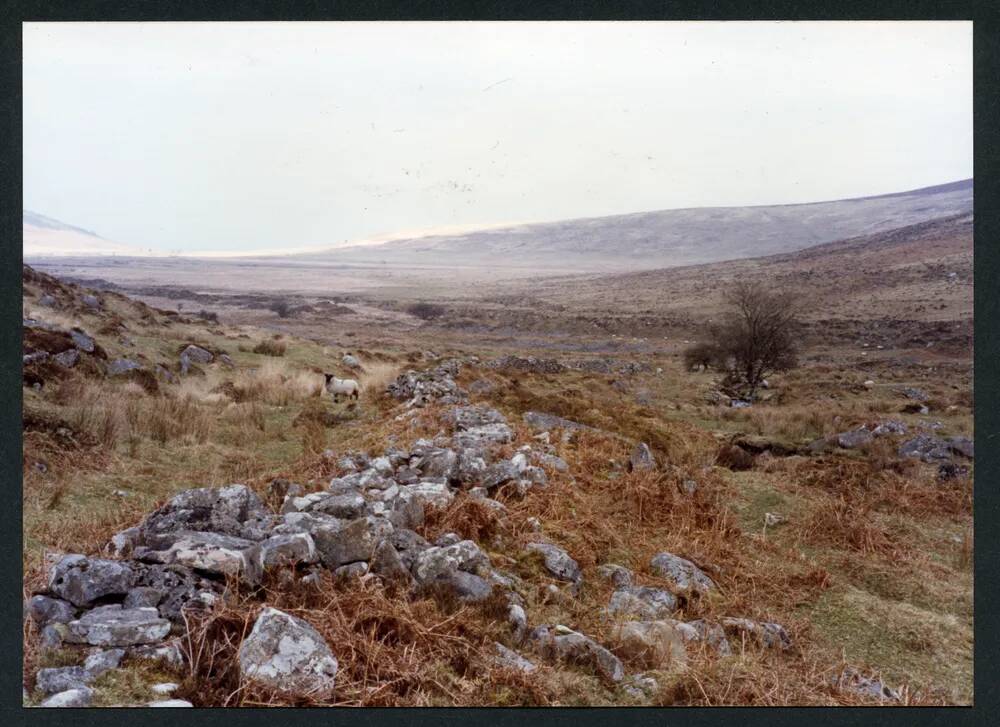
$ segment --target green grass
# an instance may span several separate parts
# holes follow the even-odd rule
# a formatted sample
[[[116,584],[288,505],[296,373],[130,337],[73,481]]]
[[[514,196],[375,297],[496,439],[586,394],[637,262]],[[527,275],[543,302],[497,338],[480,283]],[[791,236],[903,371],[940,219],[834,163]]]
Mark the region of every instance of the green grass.
[[[809,612],[814,635],[832,648],[841,649],[849,661],[866,663],[880,670],[891,686],[908,682],[911,689],[917,688],[941,690],[946,698],[956,703],[972,703],[972,648],[973,634],[970,622],[951,615],[921,608],[906,602],[889,600],[850,586],[829,589]]]

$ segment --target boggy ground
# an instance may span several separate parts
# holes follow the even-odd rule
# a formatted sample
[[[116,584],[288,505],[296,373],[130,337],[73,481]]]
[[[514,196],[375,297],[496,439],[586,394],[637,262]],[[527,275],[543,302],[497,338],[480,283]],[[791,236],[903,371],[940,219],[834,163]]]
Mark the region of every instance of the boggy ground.
[[[537,441],[521,414],[540,410],[594,427],[552,447],[569,466],[565,474],[549,468],[549,487],[493,494],[507,509],[502,516],[461,495],[443,511],[431,511],[418,532],[432,541],[447,531],[478,542],[494,564],[521,578],[529,624],[562,624],[587,635],[621,657],[627,674],[649,674],[656,687],[638,691],[603,678],[591,668],[545,659],[514,639],[497,603],[470,605],[431,595],[407,597],[376,578],[338,582],[328,575],[308,586],[272,573],[260,589],[237,588],[193,633],[185,666],[173,669],[134,658],[94,682],[94,705],[145,703],[154,682],[177,681],[179,696],[199,705],[307,703],[303,698],[264,692],[240,681],[233,656],[264,603],[305,618],[325,636],[340,663],[333,705],[480,705],[967,704],[972,702],[972,474],[939,481],[938,465],[899,457],[896,446],[909,435],[882,436],[858,449],[808,450],[814,440],[889,419],[940,436],[972,436],[971,358],[898,348],[815,346],[798,370],[772,379],[765,400],[745,410],[710,402],[715,376],[683,370],[678,347],[636,345],[594,355],[591,339],[556,354],[521,342],[521,354],[597,363],[546,374],[534,366],[495,368],[484,363],[519,346],[517,339],[454,337],[445,329],[408,321],[405,327],[367,330],[359,324],[345,340],[336,317],[326,320],[324,335],[276,332],[223,317],[219,324],[160,311],[116,293],[94,291],[98,307],[83,303],[87,291],[26,272],[25,315],[65,330],[77,325],[101,347],[68,370],[50,362],[31,366],[24,391],[24,560],[26,597],[44,587],[48,553],[100,554],[113,534],[136,523],[175,493],[190,488],[245,483],[275,507],[268,485],[278,477],[321,491],[336,469],[327,451],[377,454],[441,432],[447,407],[432,405],[398,421],[406,406],[385,394],[385,387],[405,368],[425,369],[452,355],[465,359],[456,380],[474,402],[497,408],[516,430],[508,451]],[[614,587],[598,570],[610,562],[632,569],[643,586],[671,587],[649,567],[651,556],[664,550],[698,563],[719,586],[703,598],[684,600],[674,617],[684,622],[733,616],[783,624],[794,644],[786,651],[732,638],[733,654],[691,647],[684,665],[628,656],[604,610]],[[559,545],[579,563],[584,580],[575,594],[522,548],[538,537]],[[42,650],[34,623],[25,621],[25,684],[30,693],[39,667],[80,663],[84,655],[71,649]],[[886,702],[835,685],[846,666],[883,681],[900,695]],[[321,394],[322,371],[360,379],[361,402],[336,404]],[[180,376],[178,354],[189,343],[232,358],[231,368],[215,361]],[[517,649],[539,667],[529,675],[495,663],[496,641]],[[651,445],[657,469],[629,472],[626,463],[637,441]],[[150,373],[103,376],[108,362],[126,356]],[[64,344],[31,332],[25,354]],[[348,345],[366,370],[357,374],[340,362]],[[926,415],[913,408],[906,387],[926,393]],[[736,439],[746,458],[718,457]]]

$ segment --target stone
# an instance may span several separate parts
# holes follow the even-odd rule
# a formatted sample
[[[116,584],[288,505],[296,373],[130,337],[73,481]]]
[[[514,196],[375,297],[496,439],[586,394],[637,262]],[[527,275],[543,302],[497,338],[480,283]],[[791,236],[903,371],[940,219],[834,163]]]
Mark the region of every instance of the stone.
[[[930,397],[927,393],[919,389],[912,387],[905,387],[897,391],[908,399],[923,402],[928,401]]]
[[[529,466],[525,468],[524,475],[524,479],[534,487],[545,488],[548,484],[548,478],[545,470],[540,467],[534,466]]]
[[[70,330],[70,335],[74,345],[80,351],[87,353],[94,353],[95,349],[95,340],[83,331],[77,328],[75,328]]]
[[[118,668],[126,653],[125,649],[121,648],[113,648],[115,649],[100,650],[96,651],[88,656],[85,660],[83,665],[83,669],[94,678],[112,669]]]
[[[409,570],[402,560],[398,552],[389,539],[383,539],[376,546],[373,552],[369,568],[371,572],[376,574],[387,580],[400,580],[407,581],[411,578]]]
[[[536,455],[538,463],[544,466],[555,470],[558,472],[567,472],[569,468],[565,460],[558,456],[552,454],[540,453]]]
[[[87,687],[79,687],[55,694],[40,703],[40,707],[53,708],[61,708],[65,707],[74,708],[86,707],[90,705],[93,695],[93,690]]]
[[[491,490],[519,478],[520,473],[518,469],[517,465],[508,460],[504,460],[490,465],[483,474],[479,484],[488,490]]]
[[[165,504],[146,518],[140,527],[144,536],[181,530],[214,532],[252,540],[262,540],[267,536],[271,526],[270,513],[257,495],[244,484],[233,484],[224,487],[191,489],[178,493]]]
[[[625,588],[632,585],[634,577],[633,573],[629,569],[617,564],[604,564],[598,567],[598,571],[599,575],[612,581],[615,586],[619,588]]]
[[[212,362],[215,357],[211,352],[197,345],[190,344],[181,352],[180,356],[182,360],[186,358],[188,361],[201,364],[207,364]]]
[[[672,619],[659,619],[670,623],[686,644],[694,643],[699,644],[704,644],[713,649],[721,656],[731,655],[731,649],[722,627],[717,624],[711,624],[703,620],[698,620],[686,623]]]
[[[58,649],[62,647],[68,630],[66,624],[58,623],[51,623],[42,628],[39,641],[41,646],[48,649]]]
[[[445,482],[421,481],[416,484],[399,487],[399,500],[404,504],[411,502],[416,502],[424,507],[429,506],[445,508],[454,500],[455,495]]]
[[[85,687],[95,678],[82,667],[76,666],[54,668],[44,668],[39,670],[36,675],[36,689],[46,696],[73,689]]]
[[[519,640],[523,637],[527,629],[528,622],[526,613],[523,607],[518,604],[511,604],[508,609],[507,621],[514,633],[515,637]]]
[[[72,604],[67,601],[42,595],[37,595],[28,600],[26,607],[27,614],[40,629],[51,623],[67,623],[75,618],[76,610]]]
[[[179,639],[172,639],[161,644],[151,645],[141,645],[132,647],[127,651],[130,657],[161,664],[169,668],[178,669],[184,666],[185,660],[184,653]]]
[[[142,540],[142,536],[140,528],[136,527],[132,527],[118,533],[112,537],[106,549],[113,555],[119,557],[127,557],[131,555],[135,547],[140,544]]]
[[[726,633],[731,636],[748,637],[764,647],[786,650],[792,646],[792,641],[785,628],[776,623],[754,621],[743,618],[726,617],[721,620],[721,624]]]
[[[77,349],[73,348],[74,349],[69,349],[53,356],[53,359],[56,363],[65,368],[72,368],[79,361],[80,353]]]
[[[256,620],[252,630],[240,646],[238,657],[242,678],[278,690],[296,692],[320,698],[332,695],[339,663],[320,633],[306,621],[271,607],[265,607]]]
[[[952,456],[952,449],[948,442],[934,435],[920,434],[899,444],[897,452],[900,457],[907,458],[917,458],[929,463],[949,460]]]
[[[494,408],[484,405],[466,406],[454,407],[445,414],[444,419],[456,430],[467,430],[482,426],[493,424],[508,424],[503,414]]]
[[[853,667],[847,667],[842,672],[839,677],[832,680],[838,688],[866,697],[877,699],[881,702],[888,701],[897,702],[901,700],[901,696],[898,690],[894,690],[889,687],[881,680],[865,676]]]
[[[132,371],[142,369],[142,365],[129,359],[119,358],[110,362],[107,366],[107,374],[113,376],[121,375]]]
[[[419,583],[427,583],[449,575],[460,570],[470,572],[489,565],[489,559],[473,541],[465,540],[445,547],[432,547],[420,552],[415,559],[412,568],[412,573]]]
[[[39,297],[37,302],[40,306],[53,308],[57,307],[58,303],[57,299],[50,294],[46,293]]]
[[[619,642],[619,653],[628,658],[640,661],[658,669],[682,667],[687,664],[686,640],[678,626],[678,622],[668,619],[664,620],[630,621],[623,623],[615,632]]]
[[[164,682],[152,685],[151,690],[154,694],[161,696],[165,696],[175,693],[179,688],[179,684],[171,682]]]
[[[348,353],[343,355],[341,360],[343,364],[349,368],[357,370],[362,369],[362,365],[359,359],[358,359],[353,355]]]
[[[457,570],[434,579],[433,584],[446,586],[457,599],[464,602],[477,603],[486,600],[492,594],[492,585],[483,578],[475,574],[459,570]]]
[[[690,561],[667,552],[663,552],[652,557],[650,565],[653,571],[670,582],[680,591],[704,593],[715,587],[714,583],[700,568]]]
[[[85,294],[80,297],[81,303],[85,306],[89,308],[95,309],[99,309],[101,306],[100,300],[96,296],[88,294]]]
[[[398,469],[395,473],[395,481],[400,485],[404,485],[415,484],[420,478],[420,472],[413,468],[406,466]]]
[[[158,700],[149,702],[144,706],[152,708],[192,708],[193,704],[189,701],[178,699],[169,699],[167,700]]]
[[[648,445],[644,442],[637,444],[629,456],[628,471],[652,471],[656,469],[656,461]]]
[[[281,522],[272,529],[272,534],[307,533],[315,537],[318,530],[335,531],[341,529],[347,522],[343,520],[323,513],[293,511],[283,514]]]
[[[371,556],[377,542],[392,533],[393,526],[387,519],[366,516],[352,521],[339,530],[317,530],[312,534],[321,561],[326,568],[334,569],[342,565],[359,561],[367,561]]]
[[[133,585],[136,574],[128,564],[119,561],[91,558],[78,554],[71,554],[62,558],[51,570],[49,580],[49,592],[79,607],[87,606],[99,598],[112,595],[125,595]]]
[[[564,661],[592,668],[605,679],[614,682],[620,682],[624,676],[624,670],[621,661],[607,649],[596,642],[591,638],[560,625],[553,628],[542,626],[533,630],[531,637],[542,654],[548,658]]]
[[[607,610],[609,614],[623,616],[632,616],[648,620],[653,620],[670,615],[678,606],[676,597],[668,591],[646,587],[627,586],[616,591],[611,596]]]
[[[521,655],[496,641],[494,645],[497,653],[495,658],[498,665],[504,668],[513,669],[527,673],[531,673],[537,669],[536,665]]]
[[[952,451],[969,459],[974,459],[974,445],[973,441],[965,437],[956,436],[947,440],[947,444]]]
[[[865,427],[847,432],[841,433],[836,436],[836,440],[839,447],[846,449],[857,449],[867,445],[873,441],[874,437],[873,433]]]
[[[301,563],[308,564],[318,562],[318,554],[312,537],[307,533],[296,533],[292,534],[280,534],[272,536],[260,544],[260,564],[262,570],[280,566],[295,566]]]
[[[623,691],[630,696],[636,699],[640,699],[647,698],[655,694],[659,689],[659,682],[654,678],[648,675],[640,674],[636,674],[626,678],[622,686]]]
[[[218,575],[239,577],[244,583],[259,584],[262,574],[260,544],[246,539],[214,532],[190,531],[175,531],[145,538],[148,545],[136,549],[135,558],[147,562],[165,564],[176,564]]]
[[[361,577],[368,573],[369,565],[365,562],[354,562],[339,567],[334,570],[334,577],[339,580],[344,580],[356,577]]]
[[[123,607],[127,609],[146,607],[157,607],[166,595],[166,591],[150,586],[140,586],[130,590],[123,602]]]
[[[409,459],[409,466],[417,471],[423,476],[432,478],[441,477],[448,479],[452,478],[458,461],[458,456],[454,450],[445,448],[433,447],[425,449],[420,449]]]
[[[83,643],[99,646],[125,646],[154,643],[164,638],[170,632],[170,622],[160,617],[156,608],[122,609],[121,605],[113,604],[93,609],[67,625],[66,641],[73,643]]]
[[[896,435],[894,434],[902,435],[907,433],[907,429],[906,424],[898,420],[887,420],[879,423],[872,429],[872,433],[877,436]]]
[[[155,597],[155,591],[163,595],[155,605],[161,616],[179,624],[184,624],[184,610],[189,609],[203,610],[213,605],[221,594],[224,587],[220,582],[199,576],[190,568],[176,564],[166,565],[157,564],[146,567],[140,574],[136,586],[151,589],[142,597],[151,600]],[[127,595],[125,605],[128,609],[131,605],[130,599]],[[149,606],[154,605],[147,601],[145,605]],[[137,599],[135,605],[140,606]]]
[[[313,512],[324,513],[338,518],[353,519],[366,513],[366,502],[364,497],[356,491],[344,491],[336,494],[328,492],[313,493],[299,497],[287,497],[282,506],[282,513],[295,512]]]
[[[487,459],[483,450],[473,447],[468,447],[460,450],[454,474],[454,478],[462,485],[466,486],[478,484],[483,479],[488,467]]]
[[[544,564],[549,573],[559,579],[577,584],[582,581],[582,573],[578,564],[566,551],[559,547],[548,543],[527,543],[526,550],[540,553],[543,557]]]
[[[771,512],[765,512],[764,517],[764,523],[765,527],[774,527],[786,522],[786,518],[779,514]]]
[[[453,436],[452,440],[455,445],[461,447],[468,447],[483,448],[511,442],[514,438],[513,430],[505,423],[495,423],[470,428],[456,432]]]

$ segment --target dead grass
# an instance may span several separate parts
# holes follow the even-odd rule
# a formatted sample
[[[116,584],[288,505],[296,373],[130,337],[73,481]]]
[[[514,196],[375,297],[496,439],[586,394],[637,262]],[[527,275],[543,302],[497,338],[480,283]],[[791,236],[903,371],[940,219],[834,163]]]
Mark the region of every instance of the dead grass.
[[[395,380],[402,370],[402,366],[394,362],[386,361],[376,361],[364,364],[364,371],[359,375],[358,380],[364,400],[370,403],[376,403],[385,396],[387,386]]]

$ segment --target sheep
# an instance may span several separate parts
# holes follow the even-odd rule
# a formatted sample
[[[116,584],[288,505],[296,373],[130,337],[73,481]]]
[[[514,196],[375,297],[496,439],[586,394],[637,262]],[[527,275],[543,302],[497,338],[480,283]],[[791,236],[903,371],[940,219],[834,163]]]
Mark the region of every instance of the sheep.
[[[329,373],[324,374],[326,380],[325,387],[327,391],[333,397],[334,401],[339,401],[341,395],[346,395],[350,398],[358,400],[360,388],[358,382],[353,379],[340,379]]]

